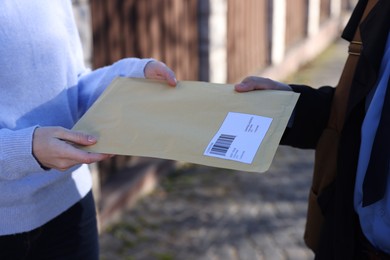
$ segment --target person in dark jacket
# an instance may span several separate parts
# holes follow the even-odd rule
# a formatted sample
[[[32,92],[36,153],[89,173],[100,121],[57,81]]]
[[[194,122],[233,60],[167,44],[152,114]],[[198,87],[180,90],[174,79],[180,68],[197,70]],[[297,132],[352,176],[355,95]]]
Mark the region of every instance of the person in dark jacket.
[[[315,251],[316,259],[388,259],[390,254],[390,180],[389,176],[390,146],[390,39],[389,31],[390,25],[390,0],[376,0],[375,4],[368,14],[363,18],[364,11],[371,0],[360,0],[356,6],[342,36],[345,40],[352,41],[356,31],[360,30],[362,45],[360,57],[353,78],[346,107],[346,112],[339,140],[336,177],[318,198],[324,219],[318,247]],[[246,78],[235,86],[236,91],[241,92],[272,89],[299,92],[300,96],[294,111],[292,122],[286,129],[281,144],[302,148],[316,148],[319,139],[327,125],[336,88],[328,86],[315,89],[308,86],[296,85],[289,85],[266,78],[252,76]]]

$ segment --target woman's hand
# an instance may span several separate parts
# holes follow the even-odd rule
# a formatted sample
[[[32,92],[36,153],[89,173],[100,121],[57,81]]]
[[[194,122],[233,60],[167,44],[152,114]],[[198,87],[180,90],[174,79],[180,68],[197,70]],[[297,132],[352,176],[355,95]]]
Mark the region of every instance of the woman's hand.
[[[242,82],[235,85],[235,90],[238,92],[246,92],[256,90],[275,90],[292,91],[292,89],[289,85],[276,81],[267,78],[252,76],[250,76],[245,78]]]
[[[83,133],[73,131],[60,127],[40,127],[35,129],[33,137],[33,154],[34,156],[43,168],[56,169],[61,171],[65,171],[73,166],[86,163],[87,164],[100,161],[110,157],[112,155],[86,152],[74,146],[74,144],[82,146],[87,146],[95,144],[98,140],[94,137]]]
[[[163,63],[159,61],[150,61],[146,66],[144,70],[145,78],[149,79],[153,79],[164,80],[171,86],[176,86],[177,82],[174,72],[168,67]]]

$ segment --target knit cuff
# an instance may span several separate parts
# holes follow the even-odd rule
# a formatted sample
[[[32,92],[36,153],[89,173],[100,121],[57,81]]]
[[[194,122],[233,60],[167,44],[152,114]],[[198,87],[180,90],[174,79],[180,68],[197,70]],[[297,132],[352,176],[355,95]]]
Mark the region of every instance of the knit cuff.
[[[145,68],[148,63],[155,60],[150,58],[146,59],[130,58],[125,58],[113,64],[113,65],[117,71],[117,75],[125,77],[141,78],[145,78]]]
[[[0,151],[0,179],[7,180],[13,180],[21,178],[31,173],[43,171],[43,170],[32,154],[32,140],[34,131],[37,126],[31,127],[14,131],[7,129],[1,129],[0,134],[0,144],[1,142]]]

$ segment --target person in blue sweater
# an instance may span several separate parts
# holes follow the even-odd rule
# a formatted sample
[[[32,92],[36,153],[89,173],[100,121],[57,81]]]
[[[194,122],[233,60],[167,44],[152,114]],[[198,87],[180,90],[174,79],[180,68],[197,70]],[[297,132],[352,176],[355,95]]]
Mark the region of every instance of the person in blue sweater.
[[[163,63],[152,59],[125,58],[109,66],[92,71],[85,68],[80,40],[73,16],[71,0],[32,0],[28,1],[14,0],[0,1],[0,94],[2,98],[0,108],[0,259],[98,259],[98,237],[94,204],[91,189],[92,185],[91,176],[87,165],[107,158],[111,155],[90,153],[78,149],[75,145],[89,146],[99,141],[93,136],[69,130],[94,102],[115,77],[122,76],[165,80],[169,85],[176,86],[175,73]]]

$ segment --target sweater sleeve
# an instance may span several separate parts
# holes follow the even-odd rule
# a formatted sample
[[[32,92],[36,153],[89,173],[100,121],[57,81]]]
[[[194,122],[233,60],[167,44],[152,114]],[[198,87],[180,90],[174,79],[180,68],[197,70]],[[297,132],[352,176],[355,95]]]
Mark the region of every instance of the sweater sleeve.
[[[21,129],[15,130],[4,128],[0,129],[0,180],[15,180],[20,179],[32,173],[44,172],[32,153],[32,146],[33,134],[38,125]],[[154,59],[147,59],[127,58],[119,61],[109,66],[98,69],[94,71],[88,71],[80,76],[77,88],[78,94],[79,117],[88,109],[115,77],[121,76],[126,77],[136,77],[140,78],[144,77],[144,69],[147,63]]]
[[[11,130],[3,128],[0,131],[0,180],[14,180],[19,179],[33,172],[39,172],[43,171],[43,170],[35,159],[32,154],[32,138],[34,131],[37,126],[26,128],[19,130]]]
[[[287,127],[281,141],[281,145],[287,145],[299,148],[310,149],[315,149],[319,138],[326,126],[328,121],[334,91],[333,87],[326,86],[316,89],[303,85],[290,85],[293,89],[294,92],[301,93],[294,111],[294,118],[291,127]]]
[[[125,77],[144,78],[144,70],[146,66],[149,62],[153,61],[153,59],[126,58],[120,60],[109,66],[104,67],[97,69],[93,71],[88,71],[80,76],[77,88],[78,88],[79,105],[79,116],[80,118],[97,99],[112,81],[114,79],[117,77]]]

